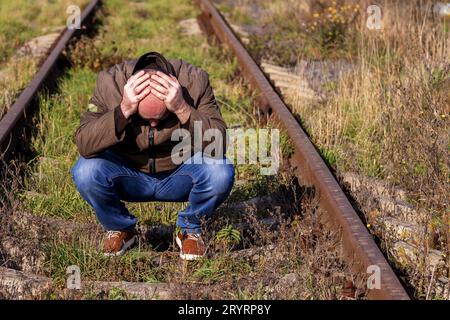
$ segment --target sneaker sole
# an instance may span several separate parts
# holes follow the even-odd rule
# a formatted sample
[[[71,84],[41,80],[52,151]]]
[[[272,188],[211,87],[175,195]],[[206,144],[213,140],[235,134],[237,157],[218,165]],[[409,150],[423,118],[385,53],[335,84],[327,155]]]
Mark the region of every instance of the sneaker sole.
[[[180,249],[180,258],[184,260],[191,261],[200,259],[204,257],[204,255],[185,254],[182,253],[182,243],[178,236],[176,236],[176,242]]]
[[[104,253],[104,255],[109,257],[112,256],[120,256],[124,254],[126,250],[134,244],[136,240],[136,236],[133,236],[131,239],[124,243],[124,244],[121,250],[115,253]]]
[[[204,257],[205,256],[200,255],[186,254],[182,254],[184,253],[180,252],[180,258],[187,261],[192,261],[200,259]]]
[[[181,251],[182,249],[182,243],[178,236],[176,236],[176,242],[180,249]]]

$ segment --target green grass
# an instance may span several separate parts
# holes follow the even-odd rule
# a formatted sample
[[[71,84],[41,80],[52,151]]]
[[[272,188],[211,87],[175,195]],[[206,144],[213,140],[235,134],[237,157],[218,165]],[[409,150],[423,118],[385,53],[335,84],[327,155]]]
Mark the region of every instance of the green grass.
[[[68,266],[75,265],[80,268],[81,277],[81,281],[120,281],[143,282],[159,282],[165,280],[160,268],[154,266],[150,256],[144,255],[137,249],[133,249],[126,255],[119,257],[107,257],[81,235],[78,239],[73,239],[70,243],[56,242],[48,244],[46,248],[47,259],[44,272],[53,278],[56,284],[60,286],[65,286],[67,275],[66,271]]]
[[[88,215],[91,211],[75,190],[70,175],[70,169],[76,161],[78,154],[74,141],[74,133],[79,121],[80,116],[88,102],[89,96],[95,86],[96,74],[88,69],[79,69],[77,70],[70,70],[60,82],[60,93],[49,95],[45,93],[40,95],[40,111],[36,119],[36,127],[37,131],[32,140],[32,145],[36,153],[36,157],[30,164],[31,171],[26,180],[27,192],[23,194],[25,206],[37,214],[54,216],[71,217],[77,214]]]
[[[270,0],[261,0],[257,2],[250,0],[240,0],[238,6],[229,1],[216,0],[215,2],[220,10],[225,13],[229,22],[239,25],[256,25],[264,28],[264,33],[250,36],[247,48],[256,60],[264,59],[280,65],[295,66],[299,58],[321,59],[326,58],[348,58],[355,54],[355,42],[351,34],[352,30],[350,25],[359,10],[353,6],[344,8],[339,5],[340,1],[332,3],[328,1],[314,1],[305,5],[311,7],[310,11],[319,14],[314,17],[304,12],[305,3],[301,1]],[[259,10],[254,10],[256,6]]]
[[[31,80],[37,69],[36,60],[29,55],[14,55],[17,50],[28,41],[35,37],[55,32],[59,32],[57,28],[65,26],[69,14],[65,13],[69,5],[79,5],[81,10],[87,5],[88,0],[36,0],[32,1],[24,0],[19,0],[15,1],[2,1],[0,4],[0,119],[13,103],[20,92]]]
[[[35,60],[30,57],[25,56],[18,59],[10,59],[2,68],[0,65],[0,119],[14,102],[16,98],[20,93],[28,84],[37,70],[37,65]]]
[[[248,8],[244,6],[239,6],[239,5],[232,7],[229,6],[229,4],[223,3],[216,3],[216,6],[220,12],[228,18],[229,18],[235,23],[241,25],[255,25],[257,21],[250,15],[249,8]]]
[[[323,89],[327,98],[321,102],[310,102],[289,94],[284,97],[311,138],[327,164],[335,169],[337,174],[350,172],[379,179],[393,187],[404,190],[408,194],[404,199],[425,216],[424,221],[416,222],[419,228],[426,231],[423,239],[415,244],[425,252],[430,248],[441,250],[447,257],[450,251],[449,244],[448,202],[450,169],[448,159],[449,150],[450,50],[448,33],[449,19],[439,18],[432,14],[427,1],[382,1],[384,30],[369,30],[366,26],[367,15],[363,6],[356,1],[340,0],[332,1],[318,0],[311,3],[312,10],[300,19],[291,19],[301,12],[293,9],[294,1],[268,1],[260,0],[259,5],[268,9],[257,25],[265,27],[265,34],[252,37],[247,46],[256,60],[264,58],[280,65],[296,65],[300,60],[333,62],[336,58],[348,60],[354,65],[350,73],[324,85]],[[422,299],[430,284],[430,269],[423,264],[416,264],[404,269],[409,284],[417,289],[416,296]],[[217,0],[228,13],[230,23],[240,23],[240,15],[251,7],[253,1],[242,0],[239,9],[232,6],[229,1]],[[362,189],[353,193],[353,198],[360,202],[359,207],[367,213],[380,208],[371,195]],[[448,267],[436,272],[435,277],[448,276]],[[381,210],[381,215],[386,215],[385,210]]]
[[[14,1],[2,1],[0,4],[0,64],[8,59],[18,47],[31,38],[51,32],[54,27],[65,26],[66,20],[69,16],[66,12],[68,6],[73,5],[78,5],[82,10],[89,0],[36,0],[32,1],[24,0],[16,0]]]
[[[180,38],[174,26],[179,19],[195,16],[196,12],[193,7],[181,1],[175,1],[174,5],[159,2],[141,3],[138,8],[131,5],[119,13],[109,9],[119,5],[118,0],[105,1],[107,15],[104,19],[104,27],[97,38],[90,40],[94,43],[101,39],[101,54],[108,57],[114,49],[123,59],[135,57],[152,50],[161,52],[169,58],[182,58],[208,71],[218,100],[228,102],[221,105],[225,121],[243,122],[241,111],[241,119],[236,118],[236,107],[244,111],[249,108],[251,99],[241,85],[228,83],[236,71],[236,62],[225,54],[220,47],[207,46],[203,37],[190,37]],[[73,136],[81,115],[85,110],[94,87],[97,73],[83,64],[81,58],[78,64],[61,79],[59,85],[59,93],[50,95],[46,94],[41,95],[40,104],[40,112],[36,120],[37,133],[33,139],[32,144],[37,156],[30,164],[31,171],[27,178],[26,191],[23,195],[25,207],[37,214],[71,218],[90,215],[92,211],[76,192],[69,171],[78,157],[78,153],[73,141]],[[144,221],[156,221],[173,224],[177,211],[183,206],[179,204],[131,204],[132,211],[142,217]],[[132,18],[138,9],[150,11],[153,19],[140,20],[137,24]],[[136,37],[142,37],[148,45],[136,46]],[[130,35],[128,27],[134,25]],[[164,33],[151,31],[156,30],[165,30]],[[157,15],[158,10],[167,14]],[[90,54],[84,50],[82,54]],[[119,49],[115,49],[119,42]],[[84,61],[89,61],[89,56]]]
[[[38,215],[54,216],[81,221],[95,221],[94,212],[78,194],[70,176],[70,169],[78,157],[78,152],[74,142],[74,133],[78,125],[81,114],[85,111],[94,88],[97,70],[94,62],[96,58],[104,68],[114,64],[117,58],[124,59],[134,58],[148,51],[159,51],[169,58],[181,58],[202,68],[208,72],[225,120],[229,123],[243,123],[250,109],[252,94],[240,83],[231,81],[237,71],[237,62],[224,52],[222,48],[209,46],[202,36],[180,37],[175,26],[178,20],[195,16],[199,12],[184,1],[155,1],[136,4],[132,3],[119,11],[115,10],[121,2],[116,0],[105,1],[105,12],[103,26],[96,37],[92,39],[83,39],[81,49],[76,47],[67,55],[76,64],[59,80],[58,93],[41,93],[39,101],[39,112],[34,121],[36,132],[31,142],[37,156],[28,164],[30,169],[26,177],[24,190],[21,195],[23,209]],[[110,260],[102,256],[92,244],[82,237],[71,243],[52,243],[47,250],[48,262],[45,272],[61,283],[65,277],[66,266],[73,264],[80,266],[85,279],[96,280],[114,277],[131,281],[159,281],[164,279],[138,251],[133,251],[122,258]],[[175,222],[177,213],[185,205],[177,203],[129,203],[129,210],[140,218],[140,223],[149,224],[161,223],[168,224]],[[196,278],[217,278],[206,264]],[[133,19],[137,13],[149,13],[149,18],[144,20]],[[246,168],[241,168],[240,171],[246,172]],[[143,265],[141,270],[136,266]]]
[[[179,0],[167,1],[129,2],[127,6],[123,6],[123,1],[105,0],[104,13],[99,15],[103,24],[94,38],[85,38],[67,54],[74,65],[59,81],[58,91],[53,93],[41,93],[39,101],[39,112],[33,121],[36,131],[31,142],[36,155],[30,162],[23,189],[20,193],[21,202],[19,210],[29,211],[37,215],[54,216],[80,222],[97,223],[93,211],[78,194],[70,176],[70,169],[79,156],[74,141],[74,134],[82,114],[86,109],[95,84],[97,72],[125,59],[135,58],[148,51],[159,51],[169,58],[181,58],[207,71],[226,122],[230,125],[245,125],[258,127],[252,113],[254,93],[238,78],[239,68],[235,59],[222,47],[209,45],[203,36],[182,37],[176,27],[178,20],[195,17],[199,12],[197,8],[185,1]],[[279,254],[276,266],[264,259],[256,261],[240,258],[232,258],[227,255],[231,247],[244,240],[241,233],[229,226],[231,217],[223,215],[211,244],[219,247],[210,258],[206,258],[188,265],[181,263],[177,253],[169,251],[160,253],[164,260],[163,265],[155,264],[151,257],[158,254],[147,244],[142,244],[121,257],[105,258],[96,244],[103,235],[77,234],[68,239],[51,241],[45,245],[46,263],[43,272],[54,279],[56,284],[62,288],[65,283],[67,265],[78,265],[81,270],[82,280],[164,282],[187,284],[213,285],[216,289],[203,293],[194,292],[194,296],[221,297],[255,299],[265,297],[263,281],[268,275],[275,277],[279,264],[284,272],[291,272],[298,264],[282,262],[298,256],[299,252],[291,252],[289,257]],[[245,200],[257,196],[268,196],[285,183],[281,175],[261,176],[258,166],[240,165],[236,169],[236,180],[245,179],[250,182],[233,188],[229,202]],[[126,205],[138,217],[141,224],[174,224],[178,211],[185,205],[178,203],[135,203]],[[106,299],[127,299],[121,290],[110,290]],[[293,149],[286,136],[282,136],[283,154],[290,155]],[[278,240],[270,233],[265,240],[257,238],[260,243],[273,243]],[[96,298],[94,293],[87,292],[84,298]],[[289,239],[301,234],[295,230]],[[242,212],[233,212],[237,216],[242,220]],[[241,281],[252,282],[251,288]],[[319,282],[326,287],[328,282]],[[146,19],[135,19],[145,15]],[[291,239],[282,243],[291,243]]]

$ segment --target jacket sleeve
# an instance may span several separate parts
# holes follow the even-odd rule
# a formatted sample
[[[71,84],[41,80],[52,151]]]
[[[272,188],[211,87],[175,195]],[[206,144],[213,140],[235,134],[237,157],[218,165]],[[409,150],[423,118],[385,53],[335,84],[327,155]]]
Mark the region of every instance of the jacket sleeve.
[[[112,80],[110,75],[103,70],[98,76],[95,90],[93,96],[89,101],[88,109],[81,117],[80,125],[76,131],[75,136],[75,141],[78,148],[79,152],[83,157],[88,158],[93,157],[101,152],[123,140],[125,135],[125,129],[130,119],[127,120],[124,116],[119,105],[115,106],[106,105],[105,100],[102,95],[104,87]]]
[[[192,137],[194,136],[196,130],[201,126],[202,135],[209,129],[217,129],[222,138],[224,148],[225,150],[226,134],[226,125],[223,119],[218,105],[212,88],[210,84],[208,73],[204,72],[205,81],[203,92],[201,95],[197,108],[192,108],[190,116],[187,122],[182,127],[189,130]],[[204,141],[203,148],[211,142],[208,141]]]

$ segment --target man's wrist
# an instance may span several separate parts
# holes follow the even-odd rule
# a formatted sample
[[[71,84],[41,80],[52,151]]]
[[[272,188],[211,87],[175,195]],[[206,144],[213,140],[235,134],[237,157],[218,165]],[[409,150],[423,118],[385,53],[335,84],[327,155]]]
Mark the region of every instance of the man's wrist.
[[[185,124],[189,119],[191,114],[191,107],[189,104],[184,101],[183,101],[182,105],[178,110],[174,112],[177,116],[181,123],[181,124]]]
[[[122,104],[121,103],[120,108],[122,112],[122,113],[127,120],[131,115],[130,110],[131,109],[126,107]]]
[[[120,106],[119,106],[115,108],[114,113],[114,119],[116,136],[119,137],[120,137],[126,128],[130,120],[126,118]]]

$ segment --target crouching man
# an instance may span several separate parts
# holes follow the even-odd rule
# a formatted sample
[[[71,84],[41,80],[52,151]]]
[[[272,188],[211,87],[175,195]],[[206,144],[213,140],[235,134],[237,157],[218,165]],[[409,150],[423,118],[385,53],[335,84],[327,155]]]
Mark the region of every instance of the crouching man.
[[[226,126],[220,112],[206,72],[182,60],[166,60],[160,53],[150,52],[135,60],[126,61],[99,73],[94,94],[75,134],[75,140],[81,156],[72,169],[72,177],[80,194],[94,210],[98,219],[107,232],[104,241],[104,250],[106,255],[121,255],[135,242],[137,218],[130,213],[123,202],[143,202],[156,201],[179,202],[189,201],[187,207],[178,213],[177,224],[181,232],[176,235],[176,241],[180,248],[180,258],[187,260],[198,259],[205,254],[206,248],[201,236],[201,222],[212,215],[216,209],[229,195],[234,179],[234,166],[219,152],[220,156],[206,156],[206,153],[191,151],[185,161],[176,164],[171,154],[179,141],[171,141],[172,133],[179,128],[191,133],[194,142],[194,132],[199,127],[204,131],[211,129],[219,130],[225,142]]]

